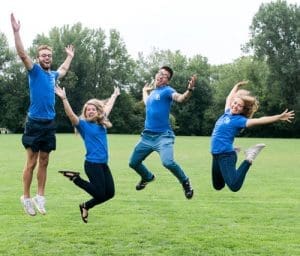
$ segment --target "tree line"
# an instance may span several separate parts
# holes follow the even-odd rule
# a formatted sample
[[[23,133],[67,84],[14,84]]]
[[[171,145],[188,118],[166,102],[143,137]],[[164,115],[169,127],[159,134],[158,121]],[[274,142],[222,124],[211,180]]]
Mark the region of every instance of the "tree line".
[[[249,80],[248,88],[259,98],[260,107],[255,116],[271,115],[282,112],[286,108],[295,110],[296,118],[292,125],[287,123],[277,123],[258,128],[250,129],[244,132],[243,136],[300,138],[300,123],[297,117],[300,107],[300,7],[278,0],[279,1],[262,4],[255,15],[249,28],[251,37],[249,41],[243,46],[244,56],[237,59],[231,63],[220,65],[210,65],[207,58],[199,54],[192,57],[185,56],[179,51],[161,50],[155,49],[146,57],[141,52],[136,60],[129,55],[119,32],[112,28],[107,36],[102,28],[92,29],[83,27],[81,23],[52,28],[48,35],[38,33],[28,51],[34,60],[38,44],[47,44],[53,47],[53,69],[57,69],[59,64],[63,62],[65,56],[64,47],[69,44],[74,44],[76,51],[70,69],[66,77],[60,81],[60,85],[66,88],[68,98],[75,112],[79,114],[84,103],[91,98],[105,99],[109,97],[113,91],[114,86],[119,86],[122,92],[116,103],[110,118],[113,124],[110,133],[137,134],[142,131],[144,119],[144,105],[142,101],[142,89],[145,83],[151,81],[160,66],[169,65],[175,71],[171,83],[178,92],[184,92],[192,73],[197,75],[196,89],[188,103],[175,105],[170,120],[177,135],[194,135],[209,136],[217,118],[224,110],[225,98],[234,84],[241,80]],[[29,95],[27,73],[19,59],[13,47],[9,47],[7,37],[0,31],[0,127],[5,127],[14,132],[23,132],[24,123],[29,104]],[[62,103],[58,99],[56,104],[58,132],[71,132],[73,129],[63,110]]]

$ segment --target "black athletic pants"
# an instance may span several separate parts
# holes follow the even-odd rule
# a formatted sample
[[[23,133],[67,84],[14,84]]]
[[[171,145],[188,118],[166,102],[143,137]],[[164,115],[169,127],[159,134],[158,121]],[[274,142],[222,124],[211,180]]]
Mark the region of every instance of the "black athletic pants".
[[[89,182],[84,180],[80,177],[74,179],[74,183],[81,188],[91,195],[93,198],[86,202],[85,203],[85,209],[89,209],[110,199],[114,196],[115,192],[114,183],[112,175],[108,165],[103,163],[99,164],[100,163],[94,163],[85,161],[84,166],[85,172],[89,179]]]

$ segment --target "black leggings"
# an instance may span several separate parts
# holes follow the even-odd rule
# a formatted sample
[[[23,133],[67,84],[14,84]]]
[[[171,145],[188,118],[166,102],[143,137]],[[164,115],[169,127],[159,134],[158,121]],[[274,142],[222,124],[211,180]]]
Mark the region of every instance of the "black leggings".
[[[114,183],[112,175],[110,170],[107,164],[92,163],[92,162],[85,161],[84,166],[86,175],[88,176],[89,182],[84,180],[80,177],[74,178],[74,183],[81,188],[91,195],[93,198],[86,202],[85,203],[85,209],[89,209],[110,199],[114,196],[115,192]]]

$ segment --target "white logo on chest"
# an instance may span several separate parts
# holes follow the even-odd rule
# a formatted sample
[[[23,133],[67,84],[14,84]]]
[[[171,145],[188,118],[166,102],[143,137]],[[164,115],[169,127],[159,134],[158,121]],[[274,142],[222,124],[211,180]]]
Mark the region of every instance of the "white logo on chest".
[[[228,124],[230,123],[230,118],[229,117],[225,117],[223,123]]]

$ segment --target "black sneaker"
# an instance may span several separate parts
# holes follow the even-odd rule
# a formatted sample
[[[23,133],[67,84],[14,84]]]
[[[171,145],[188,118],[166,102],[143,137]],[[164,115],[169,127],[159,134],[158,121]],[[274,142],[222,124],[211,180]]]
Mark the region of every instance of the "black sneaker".
[[[154,181],[155,177],[154,174],[151,179],[148,181],[146,181],[142,179],[141,180],[136,186],[136,190],[141,190],[145,188],[148,183]]]
[[[184,182],[182,184],[186,198],[189,199],[191,199],[193,196],[193,190],[190,182],[189,179]]]

